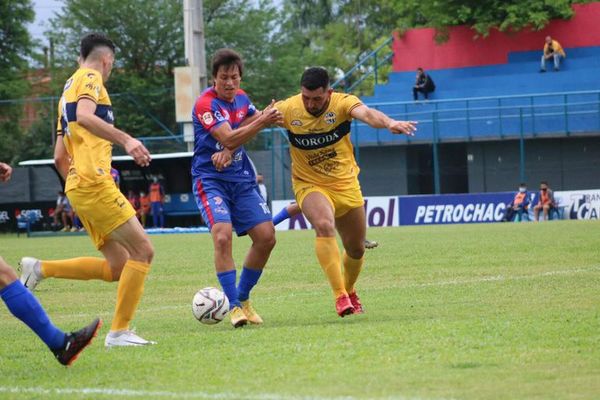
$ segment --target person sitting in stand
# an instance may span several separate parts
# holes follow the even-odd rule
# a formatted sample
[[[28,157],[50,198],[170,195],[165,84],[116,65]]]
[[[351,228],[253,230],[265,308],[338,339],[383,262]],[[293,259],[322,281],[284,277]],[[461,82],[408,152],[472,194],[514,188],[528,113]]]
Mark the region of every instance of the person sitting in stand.
[[[529,195],[527,191],[527,185],[524,183],[520,183],[518,191],[515,194],[512,201],[507,207],[505,217],[505,221],[512,221],[519,222],[524,220],[523,215],[528,216],[529,199]]]
[[[413,87],[413,95],[414,101],[418,101],[418,94],[419,92],[423,93],[425,100],[428,100],[428,94],[435,91],[435,85],[432,79],[423,69],[424,68],[418,67],[415,84]]]
[[[540,185],[540,189],[533,201],[534,207],[533,206],[534,213],[534,217],[535,221],[540,221],[539,216],[541,210],[543,213],[543,220],[548,220],[551,212],[557,209],[557,204],[554,197],[553,192],[550,188],[547,181],[541,181]]]

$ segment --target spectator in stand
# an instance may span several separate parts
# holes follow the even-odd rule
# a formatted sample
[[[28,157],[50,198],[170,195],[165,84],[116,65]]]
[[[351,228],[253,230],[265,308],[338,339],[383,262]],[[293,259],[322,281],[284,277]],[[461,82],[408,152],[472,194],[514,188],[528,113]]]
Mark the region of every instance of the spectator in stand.
[[[545,43],[541,60],[540,72],[546,72],[546,61],[553,58],[554,66],[554,71],[559,71],[560,67],[560,62],[561,58],[565,58],[566,54],[558,41],[552,39],[550,35],[545,38]]]
[[[139,216],[141,224],[144,228],[146,225],[146,221],[148,213],[149,214],[151,209],[151,205],[150,196],[145,193],[146,192],[141,191],[139,200],[140,204],[140,209]]]
[[[417,68],[417,72],[415,84],[413,88],[413,95],[414,101],[418,101],[418,94],[419,92],[423,93],[425,100],[428,100],[428,94],[435,91],[435,85],[432,79],[423,69],[422,67]]]
[[[267,188],[264,182],[264,176],[261,174],[257,174],[256,179],[257,184],[259,189],[259,193],[266,203],[268,204],[268,195]]]
[[[527,191],[527,185],[524,183],[520,183],[518,191],[515,194],[512,201],[507,207],[505,217],[505,221],[514,221],[516,222],[523,221],[523,214],[527,215],[528,211],[529,203],[529,195]]]
[[[539,221],[539,214],[541,210],[543,213],[543,220],[548,221],[550,213],[553,209],[556,209],[556,202],[552,190],[550,189],[547,181],[541,181],[540,186],[540,191],[536,195],[533,202],[534,217],[535,221]]]
[[[118,170],[113,167],[111,167],[111,175],[118,189],[120,189],[120,174]]]
[[[153,221],[153,227],[156,228],[158,227],[163,228],[164,226],[163,201],[164,197],[164,190],[162,186],[159,182],[158,177],[154,176],[152,179],[153,181],[150,186],[149,191]],[[159,224],[160,219],[160,226]]]
[[[65,232],[71,230],[73,219],[73,212],[69,201],[64,191],[60,191],[59,190],[53,217],[54,218],[53,225],[54,228],[57,229],[59,225],[59,218],[62,223],[62,227],[61,231]]]

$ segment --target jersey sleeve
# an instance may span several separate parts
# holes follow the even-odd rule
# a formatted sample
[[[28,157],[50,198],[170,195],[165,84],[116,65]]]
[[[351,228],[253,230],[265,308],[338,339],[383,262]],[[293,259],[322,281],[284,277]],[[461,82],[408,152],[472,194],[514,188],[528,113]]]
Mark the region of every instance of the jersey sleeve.
[[[211,132],[214,128],[227,121],[224,117],[221,111],[219,106],[209,98],[200,98],[195,105],[194,112],[198,120],[203,127],[206,131]]]
[[[287,100],[281,100],[275,103],[274,108],[275,108],[280,112],[282,113],[283,117],[283,124],[284,128],[289,129],[290,122],[290,118],[288,114],[289,104],[289,99],[285,99]]]
[[[86,98],[95,102],[95,103],[99,103],[98,102],[103,85],[101,76],[99,72],[93,71],[89,71],[84,74],[81,78],[77,87],[76,92],[77,101],[83,98]]]
[[[359,106],[363,105],[362,101],[357,97],[351,94],[344,94],[340,102],[340,109],[343,110],[346,115],[346,119],[350,119],[352,118],[350,112],[355,108]]]

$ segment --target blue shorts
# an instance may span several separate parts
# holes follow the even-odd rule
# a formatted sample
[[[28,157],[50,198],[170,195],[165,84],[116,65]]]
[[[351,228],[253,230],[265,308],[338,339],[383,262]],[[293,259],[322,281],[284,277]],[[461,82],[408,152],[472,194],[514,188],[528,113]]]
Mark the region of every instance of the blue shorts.
[[[197,178],[193,179],[193,190],[197,204],[203,219],[210,230],[215,223],[231,223],[238,236],[246,235],[247,231],[261,223],[272,220],[272,216],[268,205],[260,195],[257,184],[253,182],[230,182],[207,178],[208,179]]]

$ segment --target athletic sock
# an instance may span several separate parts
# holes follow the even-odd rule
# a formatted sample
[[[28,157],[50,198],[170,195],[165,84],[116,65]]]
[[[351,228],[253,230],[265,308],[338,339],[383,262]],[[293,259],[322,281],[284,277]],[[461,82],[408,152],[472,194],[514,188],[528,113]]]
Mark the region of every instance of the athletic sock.
[[[229,308],[231,309],[234,307],[241,307],[240,301],[238,299],[238,294],[236,286],[236,269],[217,273],[217,277],[223,290],[229,301]]]
[[[363,264],[364,260],[364,255],[361,259],[356,259],[349,257],[345,251],[343,254],[344,278],[345,284],[345,288],[348,293],[354,292],[355,290],[354,286],[362,269]]]
[[[27,325],[31,330],[35,332],[46,345],[51,349],[58,349],[64,345],[66,338],[66,334],[52,324],[43,308],[39,302],[28,289],[26,289],[20,281],[16,280],[0,290],[0,296],[3,300],[11,313]]]
[[[289,218],[290,218],[290,216],[288,212],[287,207],[284,207],[278,214],[273,217],[273,224],[276,225]]]
[[[250,292],[257,283],[262,273],[263,269],[252,269],[245,266],[244,265],[237,288],[239,302],[248,300]]]
[[[116,306],[115,311],[115,315],[112,322],[111,331],[115,331],[128,330],[131,319],[132,320],[144,290],[145,279],[150,269],[150,264],[138,261],[128,260],[125,265],[121,274],[118,285]]]
[[[113,281],[112,272],[106,260],[102,258],[92,257],[81,257],[63,260],[40,261],[42,277],[50,277],[68,279],[84,280],[97,279],[103,280],[109,282]]]
[[[315,244],[316,255],[322,268],[328,279],[335,298],[347,293],[345,289],[341,269],[341,259],[337,242],[336,237],[317,237]]]

